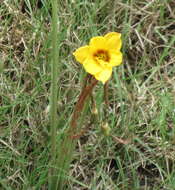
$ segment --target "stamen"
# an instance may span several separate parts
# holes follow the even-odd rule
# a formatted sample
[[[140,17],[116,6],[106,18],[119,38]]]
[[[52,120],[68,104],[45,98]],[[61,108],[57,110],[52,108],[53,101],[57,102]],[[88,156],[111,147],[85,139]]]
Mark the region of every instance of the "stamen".
[[[109,55],[107,51],[103,50],[98,50],[94,55],[94,56],[97,60],[101,60],[107,62],[109,62]]]

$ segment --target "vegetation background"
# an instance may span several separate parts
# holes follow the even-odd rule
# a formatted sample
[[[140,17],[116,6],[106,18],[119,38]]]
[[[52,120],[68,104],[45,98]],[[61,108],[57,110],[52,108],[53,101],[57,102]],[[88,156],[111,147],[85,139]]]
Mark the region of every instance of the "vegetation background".
[[[115,68],[109,84],[109,95],[110,107],[106,110],[112,134],[129,142],[126,146],[111,138],[104,137],[101,133],[100,125],[104,119],[103,85],[99,84],[95,91],[97,108],[99,112],[99,122],[94,123],[79,140],[68,177],[70,190],[175,190],[175,0],[61,0],[59,4],[59,25],[60,57],[58,83],[59,89],[58,114],[59,122],[58,142],[67,125],[81,89],[84,72],[80,64],[76,62],[72,55],[73,50],[88,43],[90,38],[97,35],[101,35],[113,31],[121,32],[123,41],[123,62],[122,66]],[[0,189],[5,190],[39,189],[44,190],[48,189],[48,173],[50,156],[49,152],[50,146],[48,139],[49,117],[48,113],[50,92],[50,59],[51,38],[50,34],[51,16],[51,8],[50,1],[44,0],[0,0],[0,119]],[[90,109],[89,114],[84,122],[85,127],[91,119]]]

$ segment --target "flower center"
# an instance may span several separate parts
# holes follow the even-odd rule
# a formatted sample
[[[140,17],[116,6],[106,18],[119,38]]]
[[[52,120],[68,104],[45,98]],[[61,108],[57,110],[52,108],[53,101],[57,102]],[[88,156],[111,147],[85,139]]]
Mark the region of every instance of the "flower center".
[[[94,52],[94,56],[97,61],[100,61],[109,62],[109,55],[107,51],[103,50],[98,50],[95,54]]]

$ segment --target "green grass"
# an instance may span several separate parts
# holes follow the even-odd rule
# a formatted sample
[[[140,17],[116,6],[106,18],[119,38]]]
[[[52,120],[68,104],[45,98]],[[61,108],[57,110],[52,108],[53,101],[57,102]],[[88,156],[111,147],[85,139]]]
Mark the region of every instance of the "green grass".
[[[109,84],[109,96],[110,106],[107,110],[107,119],[113,135],[125,140],[129,140],[129,144],[125,145],[115,142],[112,138],[103,136],[100,127],[105,118],[104,110],[106,109],[103,99],[103,86],[99,83],[94,92],[96,102],[99,113],[98,117],[99,121],[94,123],[90,128],[78,141],[69,173],[66,174],[68,189],[90,190],[171,190],[175,188],[175,97],[175,23],[174,0],[158,0],[154,1],[138,0],[121,0],[112,2],[111,0],[66,0],[59,3],[59,37],[60,43],[59,62],[60,66],[58,80],[59,84],[58,115],[58,129],[57,138],[58,144],[67,127],[81,88],[84,72],[80,64],[74,60],[72,53],[75,49],[87,43],[92,36],[104,34],[111,31],[117,31],[122,33],[123,45],[123,65],[114,69],[112,78]],[[51,38],[51,5],[45,0],[17,0],[13,1],[2,1],[0,8],[0,118],[0,189],[5,190],[24,189],[48,189],[48,175],[51,157],[50,153],[49,130],[49,117],[48,108],[50,100],[51,70],[50,60]],[[89,110],[84,126],[93,119]]]

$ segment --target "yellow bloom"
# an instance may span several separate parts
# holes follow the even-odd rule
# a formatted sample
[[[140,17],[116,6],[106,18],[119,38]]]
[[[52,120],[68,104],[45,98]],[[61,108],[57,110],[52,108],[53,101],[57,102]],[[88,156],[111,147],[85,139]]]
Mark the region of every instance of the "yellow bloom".
[[[86,71],[87,72],[94,76],[96,79],[100,81],[104,84],[111,76],[112,72],[112,68],[121,64],[122,62],[122,54],[120,51],[122,43],[121,40],[121,34],[116,32],[112,32],[110,33],[109,33],[104,36],[99,36],[91,38],[89,45],[84,46],[77,49],[73,54],[75,56],[76,60],[82,64]]]

